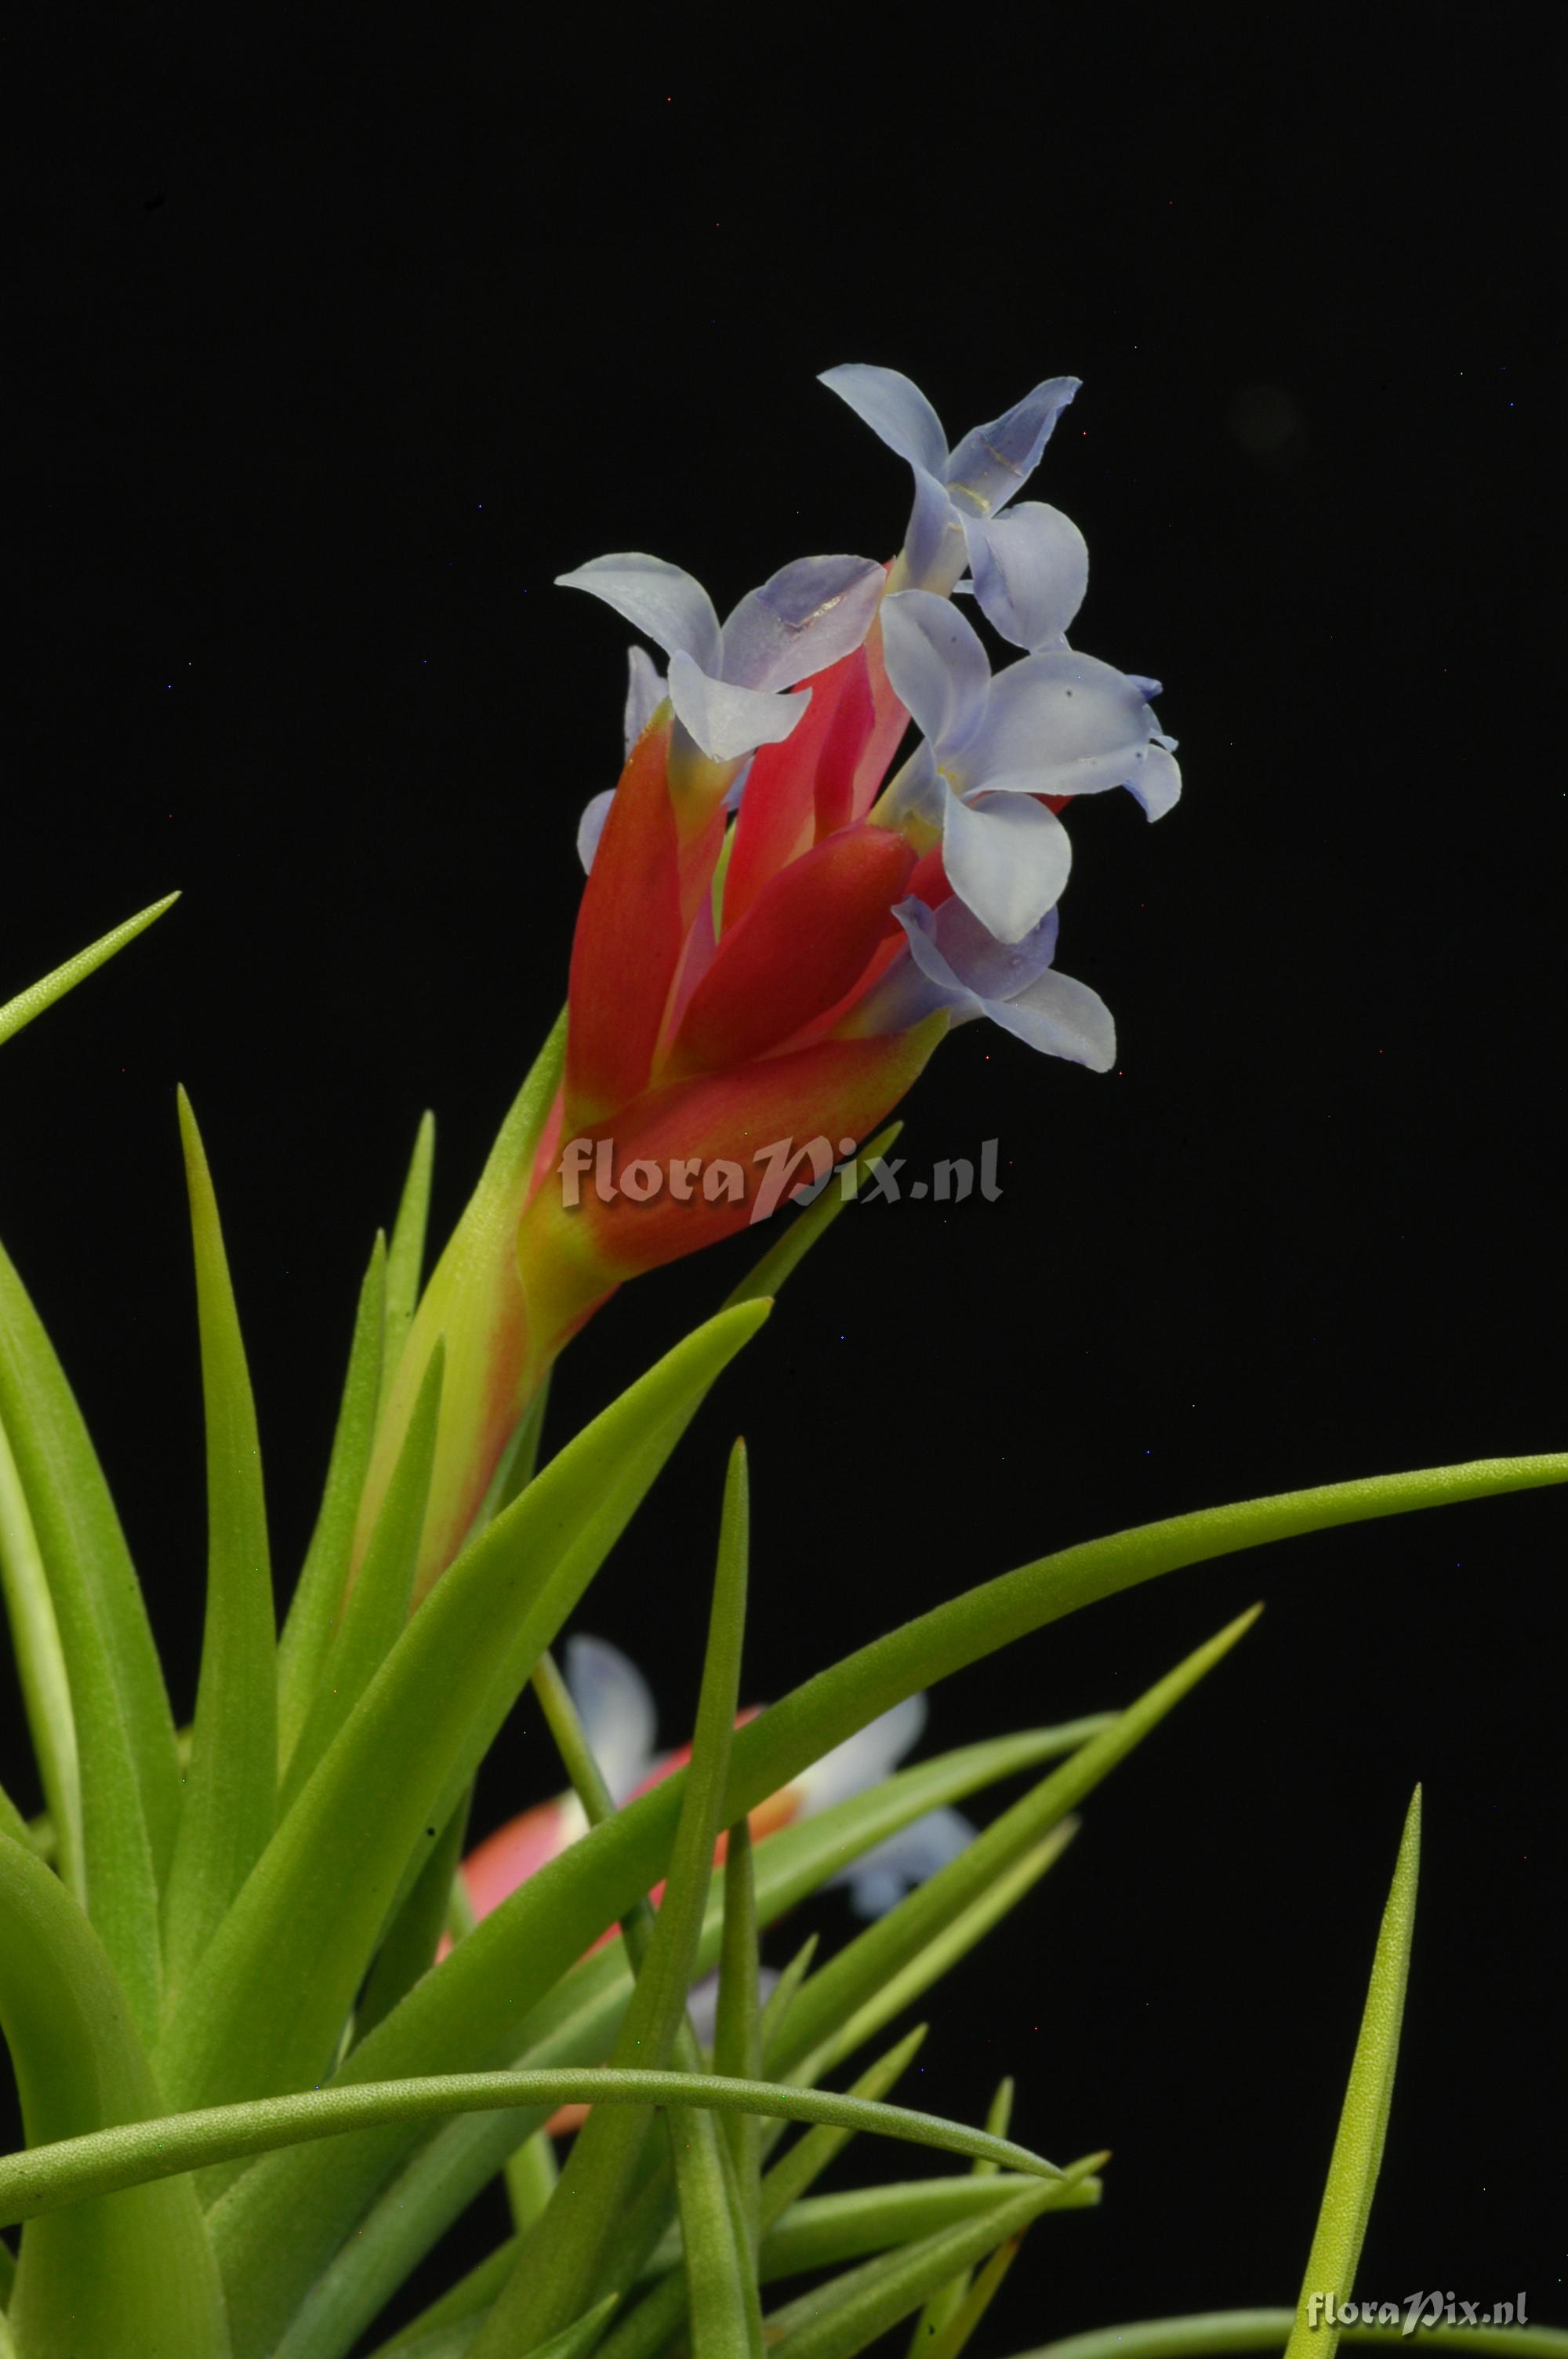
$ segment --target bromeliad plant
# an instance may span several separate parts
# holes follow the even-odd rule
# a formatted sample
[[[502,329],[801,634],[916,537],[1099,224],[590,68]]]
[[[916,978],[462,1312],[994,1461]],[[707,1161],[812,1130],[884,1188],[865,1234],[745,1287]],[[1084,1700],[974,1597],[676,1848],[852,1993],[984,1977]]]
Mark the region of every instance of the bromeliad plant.
[[[254,1413],[211,1182],[192,1112],[181,1099],[206,1414],[210,1549],[203,1655],[191,1730],[177,1730],[124,1538],[67,1380],[16,1274],[0,1256],[0,1565],[44,1809],[30,1821],[0,1795],[0,2010],[23,2109],[26,2148],[0,2160],[0,2223],[27,2224],[0,2252],[0,2352],[28,2359],[341,2359],[362,2343],[416,2265],[499,2175],[514,2234],[381,2352],[600,2359],[846,2359],[912,2319],[919,2351],[957,2359],[1030,2227],[1099,2200],[1101,2155],[1058,2163],[1011,2140],[1011,2083],[978,2130],[888,2103],[924,2032],[863,2052],[1052,1867],[1092,1791],[1227,1654],[1253,1616],[1242,1616],[1122,1709],[897,1766],[916,1734],[925,1689],[1077,1607],[1186,1564],[1333,1525],[1563,1479],[1568,1458],[1508,1460],[1346,1484],[1176,1518],[1038,1559],[895,1628],[760,1712],[738,1712],[749,1552],[747,1457],[736,1445],[722,1500],[700,1703],[689,1754],[656,1756],[650,1701],[623,1657],[579,1638],[558,1671],[551,1650],[703,1400],[893,1133],[871,1136],[955,1024],[985,1015],[1031,1047],[1104,1071],[1115,1055],[1108,1010],[1054,965],[1073,798],[1122,785],[1158,818],[1180,789],[1152,680],[1119,674],[1067,645],[1087,576],[1083,538],[1055,509],[1018,498],[1076,382],[1055,378],[952,448],[925,397],[892,371],[852,366],[826,380],[914,470],[911,524],[891,565],[837,555],[787,564],[720,621],[690,576],[640,553],[601,558],[561,578],[602,598],[662,651],[633,651],[622,777],[589,805],[568,1003],[428,1282],[422,1284],[432,1133],[423,1127],[389,1245],[378,1238],[364,1278],[319,1523],[277,1635]],[[1300,2310],[1116,2331],[1118,2351],[1265,2347],[1307,2335],[1312,2292],[1348,2296],[1386,2121],[1416,1880],[1411,1811]],[[803,1208],[729,1300],[552,1455],[540,1449],[553,1360],[625,1279],[742,1229],[788,1192]],[[566,1792],[469,1847],[474,1777],[520,1696],[531,1688],[558,1747]],[[762,1973],[762,1938],[813,1890],[849,1877],[866,1924],[838,1953]],[[812,2191],[848,2137],[863,2131],[970,2163],[839,2195]],[[160,913],[160,903],[0,1010],[4,1040]],[[978,1833],[957,1806],[1024,1775],[1035,1781]],[[1019,654],[996,673],[955,591]],[[1532,2329],[1510,2347],[1568,2348]]]

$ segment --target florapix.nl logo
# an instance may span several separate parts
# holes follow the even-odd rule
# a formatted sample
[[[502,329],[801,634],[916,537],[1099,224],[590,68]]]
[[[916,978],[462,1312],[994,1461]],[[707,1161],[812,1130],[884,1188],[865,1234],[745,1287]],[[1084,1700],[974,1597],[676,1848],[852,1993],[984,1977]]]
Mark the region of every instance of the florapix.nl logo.
[[[885,1155],[857,1157],[855,1142],[816,1136],[797,1146],[793,1139],[773,1141],[752,1152],[753,1174],[736,1159],[695,1157],[633,1158],[619,1162],[614,1139],[577,1137],[566,1143],[556,1169],[561,1182],[563,1206],[569,1210],[581,1204],[585,1190],[600,1201],[741,1203],[750,1200],[749,1222],[764,1221],[784,1201],[809,1205],[835,1183],[846,1201],[952,1204],[969,1199],[993,1202],[1000,1194],[998,1140],[981,1141],[978,1161],[964,1156],[939,1159],[925,1176],[910,1174],[905,1158]]]

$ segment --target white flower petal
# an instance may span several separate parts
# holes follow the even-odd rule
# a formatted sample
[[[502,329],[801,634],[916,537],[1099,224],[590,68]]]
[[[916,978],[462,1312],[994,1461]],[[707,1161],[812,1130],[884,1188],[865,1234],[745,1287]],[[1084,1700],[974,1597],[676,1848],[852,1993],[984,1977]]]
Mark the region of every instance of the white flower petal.
[[[1040,1051],[1078,1062],[1098,1072],[1110,1070],[1116,1060],[1115,1023],[1107,1006],[1090,987],[1052,970],[1038,977],[1011,1003],[990,1003],[987,1011],[999,1025]]]
[[[722,677],[726,682],[762,690],[777,690],[825,669],[862,644],[876,613],[885,576],[881,565],[854,556],[823,556],[801,560],[785,566],[741,601],[722,626]]]
[[[987,797],[970,804],[949,793],[944,827],[943,863],[956,893],[1001,943],[1021,943],[1058,899],[1066,883],[1071,864],[1071,840],[1054,813],[1024,797]]]
[[[943,1808],[929,1812],[873,1848],[831,1881],[849,1887],[851,1907],[861,1919],[874,1919],[888,1913],[904,1896],[958,1856],[974,1841],[977,1831],[971,1822],[955,1809]]]
[[[967,519],[965,530],[976,596],[993,627],[1014,645],[1032,650],[1061,646],[1087,589],[1088,552],[1082,532],[1061,511],[1042,503],[1023,502],[991,519]]]
[[[1163,817],[1181,797],[1181,771],[1169,748],[1173,741],[1156,738],[1137,760],[1134,772],[1125,782],[1152,821]]]
[[[927,1708],[925,1694],[918,1693],[903,1701],[832,1750],[791,1782],[801,1799],[801,1816],[815,1815],[837,1802],[870,1788],[888,1775],[917,1742],[925,1724]]]
[[[917,466],[914,470],[915,492],[902,553],[902,576],[907,586],[945,596],[953,591],[968,560],[960,517],[941,480]]]
[[[720,761],[739,758],[763,745],[781,742],[791,734],[810,701],[810,690],[784,696],[730,685],[710,676],[686,655],[678,651],[670,658],[669,691],[676,715],[694,740],[710,758]]]
[[[662,676],[644,648],[634,646],[628,649],[628,685],[623,715],[624,748],[628,756],[666,692]]]
[[[613,1799],[620,1804],[642,1783],[654,1765],[657,1716],[652,1692],[641,1673],[626,1656],[609,1643],[583,1635],[569,1638],[565,1648],[564,1678],[592,1753]]]
[[[843,364],[822,373],[818,380],[843,399],[889,447],[917,467],[941,478],[947,457],[946,435],[933,407],[913,382],[897,371],[871,364]]]
[[[579,821],[577,837],[577,852],[585,874],[591,871],[599,842],[614,797],[615,788],[609,788],[596,794],[584,808]]]
[[[935,914],[935,944],[948,970],[959,986],[987,1003],[1014,998],[1052,964],[1060,924],[1057,909],[1053,906],[1029,932],[1015,943],[1000,940],[957,895],[941,904]]]
[[[881,623],[884,659],[891,684],[940,757],[965,745],[983,722],[990,681],[989,664],[984,647],[966,616],[946,599],[918,590],[895,593],[883,600]]]
[[[680,650],[717,675],[720,669],[721,643],[718,615],[706,592],[696,579],[676,567],[642,552],[622,552],[595,560],[556,579],[557,586],[578,587],[600,598],[672,656]]]
[[[1159,734],[1157,719],[1135,682],[1106,664],[1070,649],[1033,654],[1007,668],[994,679],[984,721],[964,753],[965,784],[998,792],[1073,795],[1098,791],[1130,782],[1146,764],[1152,741]]]
[[[1062,410],[1070,403],[1082,382],[1075,377],[1057,377],[1044,381],[1000,418],[971,431],[953,451],[944,473],[950,493],[961,506],[980,516],[993,515],[1023,488]]]

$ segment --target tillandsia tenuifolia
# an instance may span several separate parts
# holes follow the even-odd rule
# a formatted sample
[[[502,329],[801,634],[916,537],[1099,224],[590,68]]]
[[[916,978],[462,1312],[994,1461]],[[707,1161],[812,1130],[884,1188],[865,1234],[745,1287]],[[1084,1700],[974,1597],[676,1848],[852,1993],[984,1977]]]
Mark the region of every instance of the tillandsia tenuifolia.
[[[30,1821],[0,1795],[0,2011],[22,2102],[26,2148],[0,2160],[0,2224],[26,2223],[18,2250],[0,2243],[0,2359],[335,2359],[359,2349],[411,2272],[484,2188],[503,2179],[514,2234],[381,2350],[439,2355],[846,2359],[913,2320],[915,2350],[954,2359],[974,2334],[1027,2229],[1099,2201],[1101,2155],[1055,2164],[1014,2140],[1011,2082],[978,2130],[888,2103],[924,2032],[863,2051],[1041,1880],[1095,1788],[1244,1635],[1244,1614],[1122,1708],[900,1765],[920,1733],[926,1688],[1076,1608],[1183,1565],[1330,1526],[1565,1479],[1568,1457],[1508,1459],[1328,1486],[1168,1520],[1040,1558],[894,1628],[758,1713],[738,1709],[749,1556],[749,1461],[737,1444],[725,1484],[697,1727],[688,1752],[658,1754],[651,1698],[626,1656],[581,1636],[550,1651],[703,1399],[892,1136],[881,1125],[953,1025],[984,1015],[1030,1047],[1104,1071],[1115,1056],[1107,1008],[1054,965],[1074,799],[1123,786],[1159,818],[1180,789],[1152,680],[1119,674],[1067,644],[1088,571],[1082,536],[1053,507],[1019,498],[1076,382],[1057,377],[952,447],[929,403],[895,372],[852,365],[825,380],[914,471],[910,524],[890,564],[836,554],[787,563],[720,620],[687,573],[636,552],[599,559],[560,578],[603,598],[663,653],[632,652],[622,777],[583,814],[583,888],[564,1016],[528,1077],[433,1276],[422,1284],[432,1132],[423,1126],[390,1243],[377,1237],[362,1288],[319,1519],[278,1635],[255,1420],[213,1188],[193,1113],[181,1102],[208,1435],[210,1572],[194,1723],[178,1732],[125,1539],[67,1379],[11,1264],[0,1256],[0,1565],[44,1809]],[[1119,2353],[1332,2347],[1350,2291],[1387,2121],[1415,1898],[1417,1820],[1411,1806],[1299,2307],[1107,2330]],[[577,1434],[540,1450],[553,1360],[626,1278],[741,1231],[788,1197],[798,1212],[730,1299]],[[519,1697],[530,1688],[559,1751],[565,1790],[469,1848],[473,1778]],[[763,1971],[759,1944],[785,1911],[838,1880],[867,1921],[838,1952]],[[833,2194],[816,2183],[857,2131],[931,2147],[971,2165]],[[2,1041],[133,938],[160,903],[0,1008]],[[979,1831],[958,1806],[1031,1772],[1029,1788]],[[1568,2336],[1511,2330],[1510,2350],[1568,2352]],[[996,671],[970,611],[1016,652]]]

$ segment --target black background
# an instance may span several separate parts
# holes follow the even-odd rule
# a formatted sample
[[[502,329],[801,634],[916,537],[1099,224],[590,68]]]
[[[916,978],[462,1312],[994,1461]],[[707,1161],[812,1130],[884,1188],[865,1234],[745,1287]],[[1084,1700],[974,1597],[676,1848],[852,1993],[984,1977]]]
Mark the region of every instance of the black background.
[[[118,27],[19,53],[30,114],[10,229],[24,277],[10,342],[23,397],[0,993],[175,885],[185,898],[157,929],[4,1052],[0,1223],[71,1369],[127,1521],[183,1718],[194,1686],[203,1549],[198,1382],[172,1089],[189,1086],[212,1158],[257,1389],[281,1584],[308,1534],[360,1270],[426,1103],[438,1111],[437,1222],[449,1226],[565,984],[579,804],[616,775],[624,631],[550,578],[605,549],[645,548],[688,566],[725,605],[793,555],[897,546],[908,474],[813,377],[849,358],[904,368],[957,435],[1058,371],[1086,379],[1032,487],[1082,524],[1095,567],[1076,644],[1163,681],[1188,795],[1156,829],[1121,795],[1078,808],[1060,956],[1118,1015],[1119,1069],[1097,1079],[972,1027],[947,1045],[906,1108],[912,1165],[1001,1142],[1001,1200],[848,1214],[707,1410],[581,1617],[635,1653],[685,1737],[724,1448],[747,1432],[758,1498],[750,1688],[774,1695],[900,1615],[1056,1544],[1221,1499],[1397,1467],[1562,1446],[1557,1182],[1562,777],[1538,584],[1555,571],[1545,249],[1526,193],[1542,125],[1522,11],[1489,28],[1483,60],[1437,27],[1385,57],[1303,15],[1234,42],[1031,15],[930,37],[815,14],[700,33],[695,17],[631,36],[588,14],[544,39],[497,16],[436,30]],[[1401,2080],[1359,2287],[1382,2297],[1435,2285],[1568,2318],[1562,2168],[1561,1503],[1547,1493],[1339,1534],[1178,1576],[1056,1627],[935,1695],[929,1745],[1124,1702],[1254,1597],[1270,1608],[1241,1650],[1093,1800],[1078,1843],[1019,1919],[937,1994],[917,2100],[975,2118],[1004,2069],[1019,2074],[1018,2132],[1056,2156],[1115,2147],[1103,2209],[1040,2227],[982,2336],[992,2353],[1119,2317],[1294,2298],[1407,1795],[1425,1779],[1428,1836]],[[562,1368],[553,1429],[562,1436],[722,1297],[746,1245],[643,1280],[604,1312]],[[557,1782],[526,1713],[482,1799],[492,1822]],[[6,1776],[33,1803],[11,1690]]]

